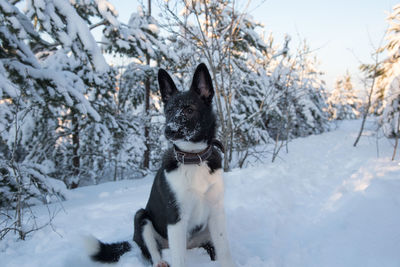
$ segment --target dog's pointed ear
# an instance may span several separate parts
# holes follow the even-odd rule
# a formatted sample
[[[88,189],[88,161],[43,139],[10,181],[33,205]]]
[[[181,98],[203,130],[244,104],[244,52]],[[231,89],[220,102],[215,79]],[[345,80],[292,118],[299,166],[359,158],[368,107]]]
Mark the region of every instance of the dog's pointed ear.
[[[192,90],[198,94],[207,104],[211,104],[213,96],[214,96],[214,91],[210,74],[205,64],[201,63],[196,69],[195,73],[194,74],[192,83],[190,91],[191,90]]]
[[[162,99],[162,101],[165,103],[163,104],[167,103],[171,96],[178,92],[178,91],[172,79],[168,73],[163,69],[159,69],[158,74],[158,81]]]

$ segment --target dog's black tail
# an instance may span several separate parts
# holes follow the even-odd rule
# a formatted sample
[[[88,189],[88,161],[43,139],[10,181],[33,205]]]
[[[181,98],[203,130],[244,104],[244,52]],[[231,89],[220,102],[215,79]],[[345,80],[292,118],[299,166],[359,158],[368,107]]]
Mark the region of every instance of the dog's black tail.
[[[92,236],[86,236],[84,242],[85,240],[85,246],[88,254],[92,259],[92,260],[106,263],[110,263],[117,262],[122,255],[127,252],[131,250],[132,247],[128,241],[119,242],[108,244],[102,242]]]

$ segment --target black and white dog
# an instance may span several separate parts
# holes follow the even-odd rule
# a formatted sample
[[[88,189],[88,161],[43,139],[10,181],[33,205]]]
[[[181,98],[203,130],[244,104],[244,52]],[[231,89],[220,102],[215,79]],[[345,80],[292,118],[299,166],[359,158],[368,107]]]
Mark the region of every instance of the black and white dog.
[[[155,177],[148,202],[146,208],[137,211],[134,221],[134,240],[140,248],[144,257],[150,260],[154,266],[161,267],[170,266],[162,260],[161,249],[170,247],[172,259],[171,267],[185,267],[186,248],[204,247],[210,256],[211,260],[217,259],[223,267],[235,266],[230,254],[225,226],[225,219],[223,201],[224,190],[221,165],[221,157],[218,149],[223,150],[222,144],[214,139],[216,130],[216,118],[211,106],[214,93],[211,77],[205,64],[200,64],[195,72],[190,90],[183,92],[178,91],[172,79],[165,70],[160,69],[158,73],[158,80],[166,117],[165,136],[173,143],[173,147],[166,151],[163,157],[162,165]],[[88,239],[91,257],[95,260],[105,262],[116,262],[122,254],[131,249],[129,242],[105,244],[93,238]]]

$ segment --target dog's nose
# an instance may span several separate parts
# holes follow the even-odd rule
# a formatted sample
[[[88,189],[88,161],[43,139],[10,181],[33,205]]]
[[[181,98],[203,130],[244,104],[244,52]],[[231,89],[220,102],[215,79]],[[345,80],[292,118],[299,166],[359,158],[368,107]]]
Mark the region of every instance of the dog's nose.
[[[182,130],[180,129],[174,128],[167,126],[166,125],[165,132],[166,136],[173,137],[174,137],[178,136],[182,134]]]

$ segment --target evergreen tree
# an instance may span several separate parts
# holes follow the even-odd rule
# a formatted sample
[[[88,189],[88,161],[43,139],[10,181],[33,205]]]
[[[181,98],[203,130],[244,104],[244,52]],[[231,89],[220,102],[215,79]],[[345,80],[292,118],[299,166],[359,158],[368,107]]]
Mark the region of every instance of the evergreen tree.
[[[71,107],[75,101],[84,105],[88,104],[84,96],[71,85],[72,79],[68,80],[64,79],[68,74],[72,78],[76,76],[72,73],[67,73],[57,69],[50,69],[40,64],[34,53],[36,49],[49,45],[35,30],[29,18],[19,11],[17,7],[8,1],[2,0],[0,4],[0,89],[1,128],[0,135],[1,182],[0,206],[6,206],[16,208],[21,208],[22,203],[32,203],[36,200],[47,201],[55,193],[60,195],[60,191],[51,186],[50,180],[55,170],[52,152],[58,138],[57,128],[58,124],[55,114],[59,103],[63,102]]]
[[[335,89],[331,92],[327,101],[328,105],[328,111],[331,119],[335,120],[354,119],[359,117],[360,113],[360,109],[362,104],[353,87],[350,74],[347,72],[344,76],[337,79],[335,83]]]
[[[128,128],[133,130],[136,135],[136,143],[131,143],[132,148],[126,147],[125,149],[137,153],[141,151],[145,153],[142,155],[143,162],[135,168],[149,169],[151,161],[156,163],[160,158],[160,147],[158,143],[161,130],[159,123],[154,123],[160,115],[159,111],[158,94],[157,74],[159,63],[170,60],[171,49],[167,47],[163,38],[160,34],[158,22],[149,14],[146,14],[140,5],[138,11],[131,14],[128,24],[121,24],[116,28],[107,28],[103,31],[104,35],[103,40],[103,48],[108,52],[126,56],[130,59],[131,63],[122,69],[120,81],[121,81],[117,97],[119,106],[121,111],[120,116],[125,117],[124,122],[132,122],[131,126],[125,125]],[[133,133],[126,133],[120,138],[128,138]],[[139,155],[130,155],[134,158],[139,159]],[[142,149],[131,149],[139,145]]]
[[[102,78],[110,71],[86,24],[77,14],[74,8],[66,1],[27,1],[28,13],[24,15],[18,8],[15,1],[0,0],[0,108],[1,112],[0,127],[0,159],[1,163],[0,198],[0,207],[15,208],[17,214],[12,226],[18,230],[21,239],[25,238],[26,233],[31,231],[32,225],[24,225],[24,214],[27,206],[40,202],[46,203],[62,197],[63,185],[53,178],[63,178],[58,175],[71,169],[71,164],[59,167],[60,153],[64,159],[66,153],[60,149],[76,128],[71,126],[67,131],[64,126],[73,124],[72,120],[79,117],[88,118],[93,121],[100,121],[101,117],[88,99],[89,94],[88,83],[105,88],[109,80]],[[69,122],[61,118],[73,114]],[[80,123],[79,119],[74,125]]]
[[[285,49],[285,57],[270,66],[272,83],[276,92],[276,105],[269,113],[267,120],[267,125],[270,135],[276,140],[288,140],[292,138],[322,133],[328,129],[327,120],[327,113],[324,111],[326,106],[325,102],[326,96],[324,82],[320,79],[321,74],[316,67],[317,63],[315,58],[311,56],[309,47],[304,43],[294,56],[289,49]]]
[[[387,36],[388,42],[384,49],[388,54],[388,58],[383,63],[382,74],[378,80],[378,90],[381,96],[377,101],[381,100],[380,121],[383,126],[385,134],[390,137],[396,137],[396,139],[400,137],[400,72],[399,68],[400,60],[400,15],[400,5],[395,5],[393,8],[393,12],[388,16],[389,25],[388,34]]]
[[[81,1],[71,4],[67,1],[27,1],[27,14],[21,13],[17,7],[8,1],[2,0],[1,5],[0,47],[1,109],[5,116],[1,116],[1,154],[2,166],[8,166],[2,170],[2,190],[15,191],[15,186],[11,184],[18,178],[20,183],[24,178],[34,182],[23,182],[40,188],[40,192],[55,192],[47,181],[53,177],[63,180],[70,188],[81,184],[97,182],[97,178],[108,168],[115,156],[113,139],[123,128],[116,119],[117,107],[114,100],[115,88],[115,73],[107,64],[90,30],[99,25],[107,27],[115,27],[119,25],[112,6],[107,1]],[[15,201],[11,194],[5,193],[1,196],[2,204]],[[26,192],[28,198],[34,197],[39,198],[38,193]]]
[[[68,1],[38,0],[28,1],[28,16],[37,21],[40,34],[45,34],[52,39],[49,46],[42,47],[39,51],[43,64],[53,68],[61,69],[75,74],[75,86],[87,100],[88,105],[84,106],[75,104],[67,106],[60,105],[61,107],[59,115],[61,126],[59,130],[64,136],[61,141],[62,145],[57,147],[57,175],[70,187],[76,187],[85,180],[96,181],[96,176],[101,174],[102,168],[94,168],[105,166],[107,143],[111,134],[118,126],[114,120],[115,106],[113,99],[113,93],[115,86],[115,74],[106,62],[90,30],[94,24],[92,20],[102,20],[103,24],[110,27],[116,24],[115,14],[109,10],[111,6],[105,1],[88,1],[76,2],[72,6]],[[96,111],[88,114],[86,110]]]

